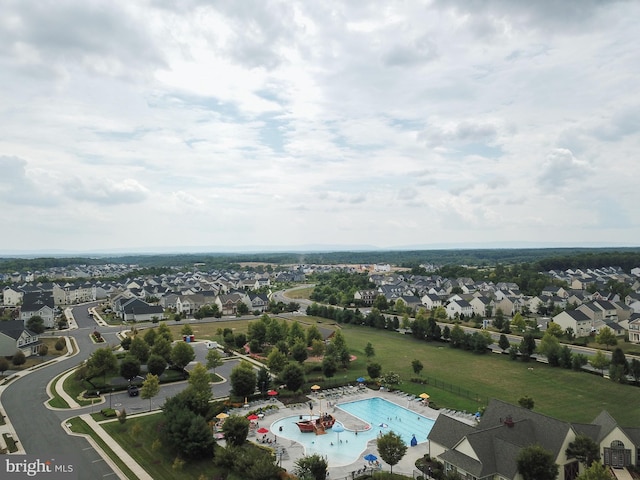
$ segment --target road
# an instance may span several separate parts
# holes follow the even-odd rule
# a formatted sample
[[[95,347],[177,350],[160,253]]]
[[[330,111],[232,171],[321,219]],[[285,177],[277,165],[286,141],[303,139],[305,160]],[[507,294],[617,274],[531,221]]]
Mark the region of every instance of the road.
[[[125,391],[106,396],[103,403],[76,409],[53,410],[44,406],[49,398],[46,392],[46,385],[54,378],[63,372],[77,365],[90,356],[93,351],[101,347],[90,341],[90,333],[97,329],[109,344],[119,344],[117,337],[118,327],[97,327],[95,322],[88,314],[87,308],[96,304],[87,304],[72,308],[78,328],[68,332],[76,341],[79,348],[79,354],[41,369],[35,370],[24,377],[8,385],[2,395],[2,405],[13,426],[17,437],[26,453],[51,457],[64,455],[73,458],[74,468],[80,480],[94,480],[98,478],[117,478],[117,475],[85,438],[67,435],[61,424],[67,419],[111,405],[115,408],[125,408],[130,414],[149,410],[149,401],[136,397],[131,398]],[[158,395],[152,399],[152,408],[156,409],[163,404],[165,399],[176,394],[185,388],[186,381],[162,386]],[[237,361],[229,361],[216,369],[216,373],[228,378]],[[230,389],[229,381],[213,387],[215,397],[227,397]],[[203,362],[207,351],[204,344],[195,343],[196,359]]]

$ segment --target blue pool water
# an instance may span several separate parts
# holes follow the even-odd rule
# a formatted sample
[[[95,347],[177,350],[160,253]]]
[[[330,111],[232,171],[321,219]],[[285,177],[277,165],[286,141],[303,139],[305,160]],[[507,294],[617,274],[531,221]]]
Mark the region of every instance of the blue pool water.
[[[375,439],[381,432],[386,433],[391,430],[398,434],[409,445],[414,433],[419,443],[425,442],[434,421],[387,400],[375,397],[368,399],[339,404],[337,407],[369,424],[369,429],[355,431],[346,429],[339,433],[329,429],[325,435],[316,435],[312,433],[301,433],[295,423],[299,419],[299,415],[282,418],[270,425],[271,434],[279,436],[279,443],[287,447],[290,441],[295,441],[302,445],[305,450],[304,455],[318,454],[326,457],[330,466],[336,466],[347,465],[361,459],[367,447],[368,442]],[[302,418],[309,419],[308,414]]]

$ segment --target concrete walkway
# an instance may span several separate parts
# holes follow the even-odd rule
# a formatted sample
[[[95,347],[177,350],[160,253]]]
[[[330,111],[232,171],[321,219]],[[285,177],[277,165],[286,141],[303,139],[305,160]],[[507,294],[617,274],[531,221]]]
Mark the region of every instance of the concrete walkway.
[[[84,414],[79,416],[108,446],[121,461],[125,463],[130,470],[135,474],[138,479],[143,480],[154,480],[117,442],[113,441],[112,437],[103,429],[99,423],[94,420],[90,414]],[[127,480],[128,478],[113,461],[107,453],[88,435],[75,433],[69,429],[69,425],[65,422],[62,427],[71,435],[85,436],[97,451],[116,473],[120,479]]]

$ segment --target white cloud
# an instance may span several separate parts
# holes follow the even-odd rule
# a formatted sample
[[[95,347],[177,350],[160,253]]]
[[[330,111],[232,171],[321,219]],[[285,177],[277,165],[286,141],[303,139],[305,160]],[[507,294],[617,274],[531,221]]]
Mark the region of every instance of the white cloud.
[[[343,2],[261,1],[225,2],[156,0],[99,2],[74,0],[33,2],[7,0],[0,21],[0,106],[0,201],[11,229],[24,235],[8,239],[7,248],[82,248],[87,244],[116,247],[183,244],[187,240],[197,245],[376,244],[385,247],[404,244],[517,241],[637,242],[640,214],[623,207],[640,201],[634,179],[640,175],[636,154],[640,147],[640,94],[635,86],[640,75],[640,55],[635,45],[640,8],[636,2],[565,1],[521,1]],[[118,218],[129,231],[130,246],[108,235]],[[295,236],[275,227],[284,221],[296,227]],[[53,209],[65,217],[65,229],[57,229]],[[45,227],[52,235],[31,235]],[[598,202],[590,207],[582,199],[586,197]],[[617,207],[616,218],[603,213]],[[137,221],[128,220],[134,206]],[[173,228],[180,213],[181,229]],[[82,244],[73,233],[83,232]]]

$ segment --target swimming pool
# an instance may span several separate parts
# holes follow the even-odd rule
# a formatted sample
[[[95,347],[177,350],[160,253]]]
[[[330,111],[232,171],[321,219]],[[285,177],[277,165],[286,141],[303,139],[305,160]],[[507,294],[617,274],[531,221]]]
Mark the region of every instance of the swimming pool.
[[[369,424],[370,428],[356,431],[347,429],[339,433],[329,429],[325,435],[318,435],[300,432],[295,423],[300,419],[299,415],[282,418],[271,424],[270,429],[271,433],[280,437],[279,443],[287,447],[287,441],[283,442],[282,438],[299,443],[303,446],[305,455],[318,454],[327,458],[329,466],[337,466],[348,465],[360,459],[367,448],[367,443],[375,439],[380,432],[385,433],[391,430],[398,434],[409,445],[414,433],[419,443],[425,442],[434,421],[394,403],[378,397],[339,404],[336,407]],[[334,427],[339,424],[345,426],[337,421]],[[304,415],[305,420],[310,417]]]

